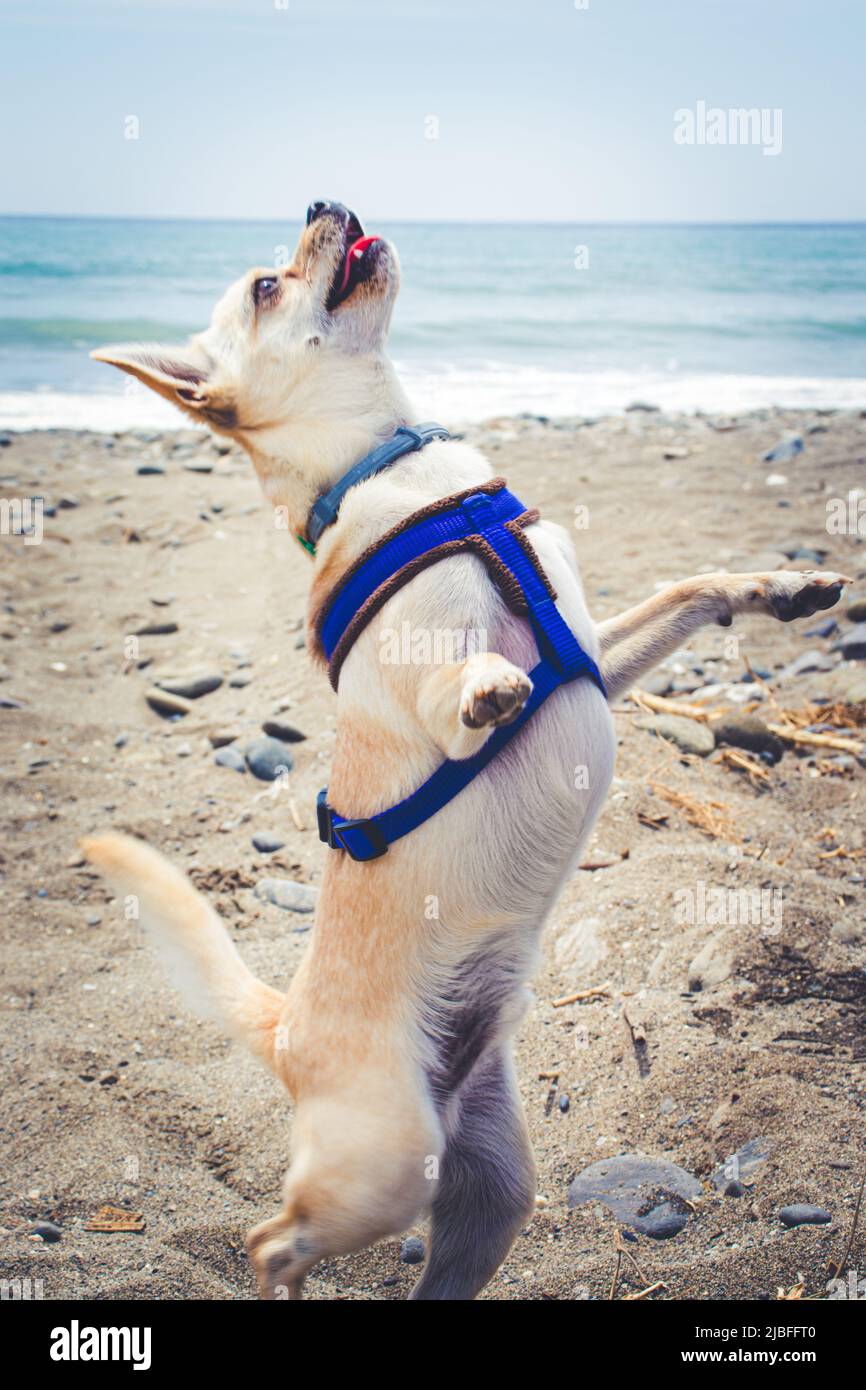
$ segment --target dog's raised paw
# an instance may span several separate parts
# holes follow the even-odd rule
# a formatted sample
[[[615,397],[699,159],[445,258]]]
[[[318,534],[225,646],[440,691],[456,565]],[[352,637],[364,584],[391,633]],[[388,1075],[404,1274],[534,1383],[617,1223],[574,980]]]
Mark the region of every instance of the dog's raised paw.
[[[780,621],[788,622],[834,606],[841,596],[845,585],[852,582],[849,578],[830,571],[805,571],[801,572],[780,572],[772,575],[766,589],[766,598],[771,611]]]
[[[472,729],[510,724],[520,714],[532,690],[532,683],[524,671],[508,662],[502,660],[494,666],[490,666],[469,678],[463,688],[460,711],[460,717],[463,724]]]

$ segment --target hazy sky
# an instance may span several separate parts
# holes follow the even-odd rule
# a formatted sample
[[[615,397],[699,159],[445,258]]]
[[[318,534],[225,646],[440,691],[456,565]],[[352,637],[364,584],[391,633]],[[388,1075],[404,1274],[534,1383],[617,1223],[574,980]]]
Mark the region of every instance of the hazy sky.
[[[859,0],[590,0],[585,10],[569,0],[26,0],[0,0],[3,35],[0,210],[10,212],[295,218],[313,196],[341,198],[368,219],[521,220],[824,220],[866,218],[864,65],[866,6]],[[773,158],[754,145],[675,144],[674,111],[708,107],[756,107],[782,111],[782,150]],[[140,123],[138,140],[124,138],[130,115]]]

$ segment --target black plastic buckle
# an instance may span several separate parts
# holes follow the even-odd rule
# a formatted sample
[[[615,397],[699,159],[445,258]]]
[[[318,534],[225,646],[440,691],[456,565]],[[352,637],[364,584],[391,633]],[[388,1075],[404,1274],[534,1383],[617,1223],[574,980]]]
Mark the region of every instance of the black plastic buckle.
[[[388,851],[388,844],[380,828],[371,819],[361,818],[350,820],[342,820],[338,825],[334,824],[333,811],[327,802],[327,788],[323,788],[317,796],[317,815],[319,838],[331,848],[342,849],[356,862],[364,862],[381,857]],[[346,831],[359,831],[366,837],[369,847],[368,852],[359,853],[345,836]]]
[[[319,839],[331,848],[337,848],[333,833],[332,811],[327,802],[327,786],[318,792],[316,807]]]

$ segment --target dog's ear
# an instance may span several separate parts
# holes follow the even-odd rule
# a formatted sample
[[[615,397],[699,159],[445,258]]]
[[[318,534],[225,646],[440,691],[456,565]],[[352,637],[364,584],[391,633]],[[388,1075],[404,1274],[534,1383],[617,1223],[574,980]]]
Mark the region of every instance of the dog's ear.
[[[110,346],[94,350],[90,355],[92,359],[112,365],[134,376],[144,384],[197,419],[228,433],[238,425],[233,395],[222,383],[218,387],[213,379],[211,363],[202,349],[194,343],[185,348],[166,348],[154,344]]]

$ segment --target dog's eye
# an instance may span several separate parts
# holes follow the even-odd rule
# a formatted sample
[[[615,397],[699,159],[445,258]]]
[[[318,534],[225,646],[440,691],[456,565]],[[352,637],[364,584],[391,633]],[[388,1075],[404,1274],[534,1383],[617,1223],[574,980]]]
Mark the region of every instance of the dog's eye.
[[[258,305],[263,303],[274,297],[278,290],[279,286],[277,277],[262,277],[256,280],[253,285],[253,296],[254,302]]]

